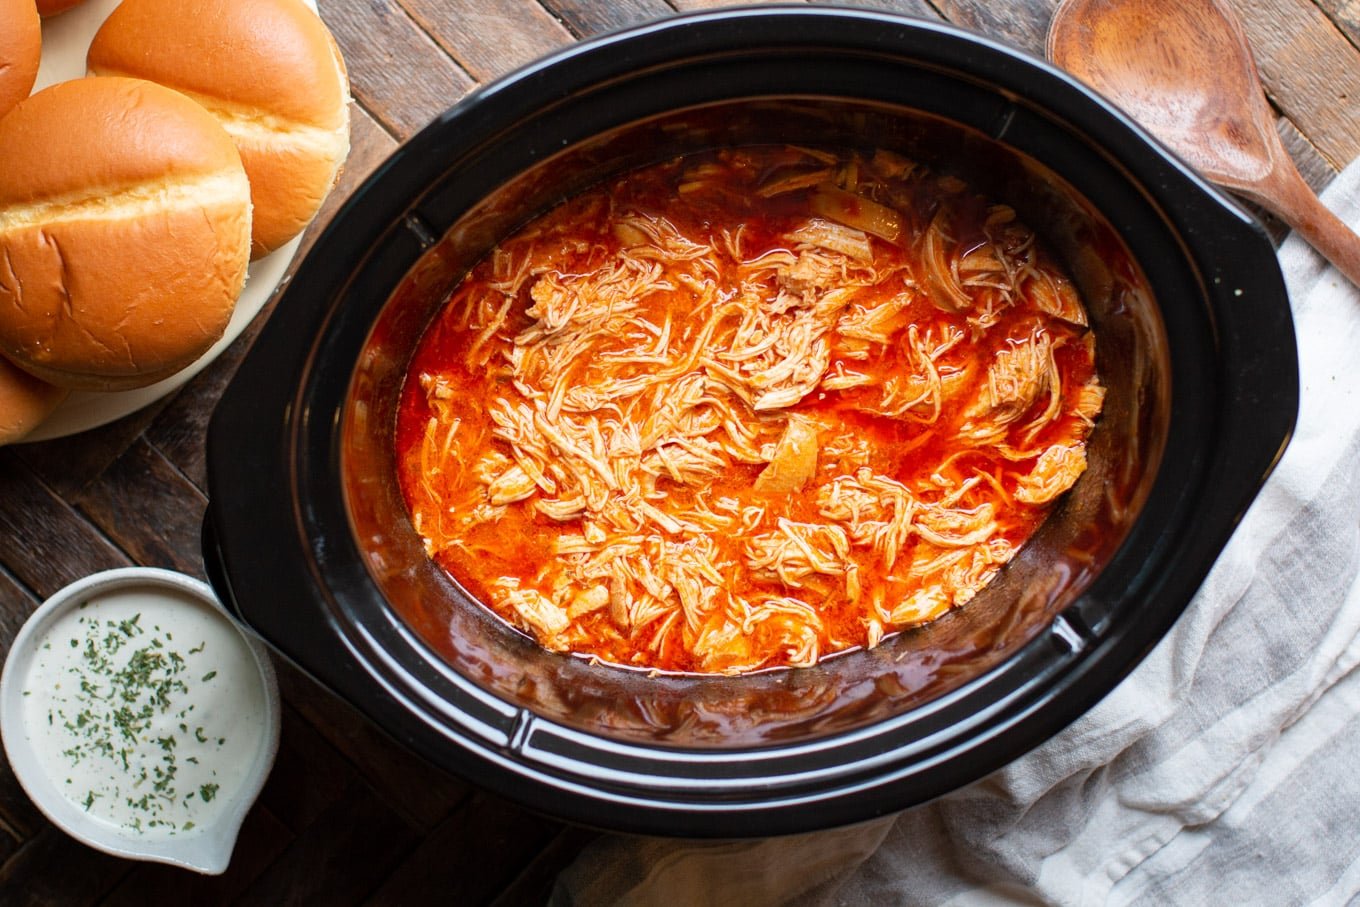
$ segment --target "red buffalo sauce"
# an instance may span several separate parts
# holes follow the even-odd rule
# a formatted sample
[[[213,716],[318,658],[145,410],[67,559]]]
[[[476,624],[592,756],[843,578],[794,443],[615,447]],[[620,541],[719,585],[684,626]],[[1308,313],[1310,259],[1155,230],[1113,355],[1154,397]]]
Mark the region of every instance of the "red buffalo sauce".
[[[761,146],[686,157],[633,172],[560,205],[506,239],[466,276],[428,329],[410,363],[399,409],[396,442],[400,483],[414,524],[431,557],[497,614],[551,649],[657,670],[735,673],[777,666],[799,666],[928,621],[972,598],[1018,550],[1085,467],[1085,440],[1104,401],[1085,312],[1070,282],[1011,210],[893,154],[857,155]]]

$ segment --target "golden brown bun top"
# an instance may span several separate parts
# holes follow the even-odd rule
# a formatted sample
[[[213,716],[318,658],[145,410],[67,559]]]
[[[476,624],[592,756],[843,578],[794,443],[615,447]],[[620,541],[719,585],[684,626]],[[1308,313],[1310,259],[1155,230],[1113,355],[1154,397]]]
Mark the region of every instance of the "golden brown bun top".
[[[37,0],[37,8],[41,16],[46,17],[58,14],[84,1],[82,0]]]
[[[33,0],[0,0],[0,117],[4,116],[14,105],[29,95],[37,74],[41,53],[41,30],[39,17]]]
[[[0,122],[0,158],[7,165],[0,168],[0,209],[7,205],[82,198],[114,192],[121,188],[162,181],[169,175],[205,175],[240,167],[240,157],[230,137],[207,111],[180,93],[149,82],[133,79],[96,77],[58,83],[31,96]]]
[[[67,391],[57,388],[27,374],[0,355],[0,446],[20,440],[40,424],[68,395]]]
[[[103,72],[131,72],[197,96],[204,96],[304,125],[333,130],[342,125],[347,99],[345,81],[335,76],[339,62],[330,33],[320,19],[299,0],[204,0],[195,4],[177,0],[125,0],[106,20],[91,44],[88,59],[91,70]],[[156,54],[143,54],[149,42],[158,49]]]

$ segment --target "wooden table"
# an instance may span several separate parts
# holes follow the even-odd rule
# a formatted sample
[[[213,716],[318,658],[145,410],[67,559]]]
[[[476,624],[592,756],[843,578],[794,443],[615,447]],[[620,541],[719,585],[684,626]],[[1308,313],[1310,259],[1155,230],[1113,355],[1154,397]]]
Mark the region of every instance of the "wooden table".
[[[245,824],[232,864],[224,876],[207,878],[169,867],[123,861],[86,848],[50,825],[30,803],[5,763],[0,765],[0,902],[73,905],[247,902],[323,904],[543,903],[558,872],[594,837],[493,797],[420,761],[294,670],[279,665],[285,707],[282,744],[271,779]],[[268,310],[218,361],[175,395],[111,425],[62,440],[0,449],[0,653],[6,652],[20,624],[41,600],[76,578],[104,569],[140,563],[203,575],[198,533],[205,506],[204,434],[209,415]],[[721,2],[683,0],[321,0],[321,12],[344,51],[353,85],[353,149],[341,181],[303,245],[395,146],[474,87],[552,50],[597,33]],[[1317,189],[1360,151],[1360,17],[1358,0],[1230,0],[1243,17],[1288,147]],[[1039,54],[1056,0],[862,0],[860,5],[949,20]]]

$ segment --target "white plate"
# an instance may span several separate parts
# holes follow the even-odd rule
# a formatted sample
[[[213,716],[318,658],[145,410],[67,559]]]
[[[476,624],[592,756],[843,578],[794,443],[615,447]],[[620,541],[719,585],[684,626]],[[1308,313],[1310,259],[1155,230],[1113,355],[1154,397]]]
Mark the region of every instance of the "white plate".
[[[43,441],[68,436],[107,424],[134,412],[179,388],[214,360],[246,327],[269,299],[287,270],[301,239],[296,238],[278,250],[250,264],[245,287],[223,336],[199,359],[178,373],[153,385],[128,391],[112,392],[75,392],[46,420],[25,438],[25,442]],[[43,52],[34,91],[62,81],[84,77],[86,56],[92,37],[120,0],[88,0],[79,6],[43,22]]]

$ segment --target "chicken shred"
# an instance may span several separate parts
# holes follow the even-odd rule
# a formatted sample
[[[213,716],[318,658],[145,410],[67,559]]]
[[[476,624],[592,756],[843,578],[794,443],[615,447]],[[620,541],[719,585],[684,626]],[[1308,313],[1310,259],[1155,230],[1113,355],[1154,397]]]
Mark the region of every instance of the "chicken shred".
[[[1088,318],[1074,287],[1011,208],[976,197],[960,182],[885,150],[864,158],[790,146],[722,150],[645,168],[566,202],[506,239],[457,287],[413,357],[399,413],[397,449],[402,491],[427,552],[495,612],[549,649],[647,669],[726,673],[808,665],[845,648],[870,646],[968,602],[998,573],[1086,468],[1086,441],[1104,405]]]

